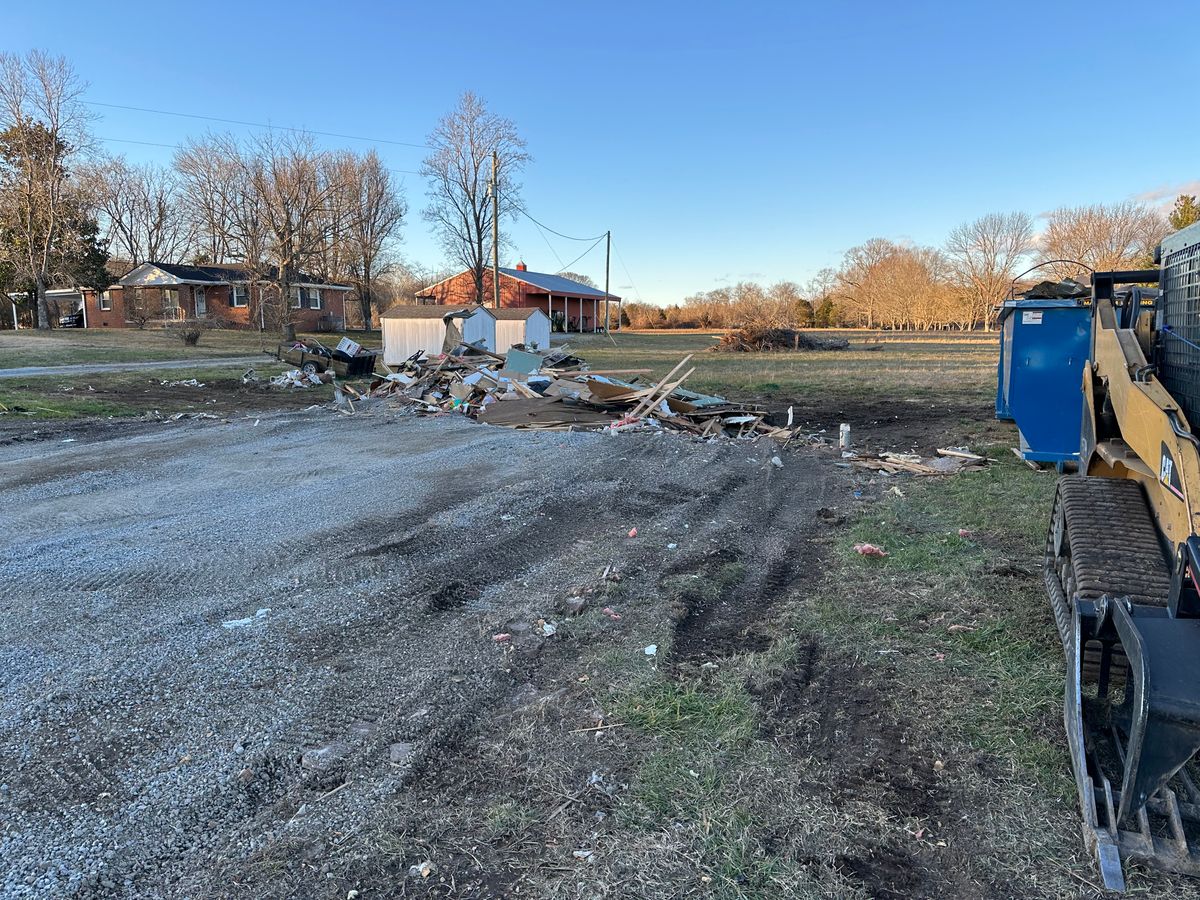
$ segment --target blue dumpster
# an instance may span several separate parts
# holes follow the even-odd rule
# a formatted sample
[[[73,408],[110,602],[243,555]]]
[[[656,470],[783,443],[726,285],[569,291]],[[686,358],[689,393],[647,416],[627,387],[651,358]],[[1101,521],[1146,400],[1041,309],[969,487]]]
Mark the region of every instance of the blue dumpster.
[[[1057,464],[1079,461],[1083,399],[1082,389],[1083,369],[1091,349],[1091,309],[1069,299],[1027,299],[1006,302],[1000,312],[1001,339],[996,406],[996,417],[1015,420],[1020,436],[1020,451],[1023,459]]]

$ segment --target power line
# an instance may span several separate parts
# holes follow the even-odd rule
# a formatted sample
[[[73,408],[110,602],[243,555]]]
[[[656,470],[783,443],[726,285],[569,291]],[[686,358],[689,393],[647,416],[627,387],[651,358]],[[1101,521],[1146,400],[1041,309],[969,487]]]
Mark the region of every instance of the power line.
[[[125,143],[138,145],[158,147],[176,150],[182,149],[179,145],[128,139],[115,138],[109,137],[98,137],[97,139],[102,141],[109,142]],[[398,169],[387,167],[388,171],[396,173],[403,174],[423,175],[420,171]]]
[[[563,263],[561,258],[557,253],[555,249],[549,241],[541,227],[535,221],[535,229],[546,245],[561,267],[559,271],[567,268]]]
[[[260,123],[196,114],[92,101],[84,101],[87,105],[201,120],[251,127],[282,130],[351,140],[355,140],[422,149],[433,149],[428,145],[378,138],[320,131],[304,128]]]
[[[571,262],[563,266],[559,271],[560,273],[570,269],[580,260],[594,249],[608,235],[601,235],[591,246]]]
[[[614,242],[612,249],[623,269],[626,275],[629,280],[630,284],[638,298],[639,302],[645,302],[630,273]]]
[[[519,212],[540,227],[556,235],[565,239],[582,242],[599,240],[605,236],[604,234],[594,237],[579,238],[566,235],[546,226],[530,215],[523,207],[513,204],[512,208]]]

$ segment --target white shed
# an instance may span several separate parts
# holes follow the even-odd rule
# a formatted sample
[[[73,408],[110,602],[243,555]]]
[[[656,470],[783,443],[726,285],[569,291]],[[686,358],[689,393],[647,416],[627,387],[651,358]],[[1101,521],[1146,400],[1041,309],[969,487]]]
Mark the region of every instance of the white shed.
[[[468,343],[483,341],[483,346],[492,351],[496,350],[496,320],[491,311],[481,306],[457,307],[434,305],[398,305],[391,308],[381,316],[381,322],[384,351],[384,364],[398,365],[418,352],[431,356],[441,354],[448,324],[452,319],[455,326],[461,329],[464,341]]]
[[[551,325],[547,313],[536,307],[511,307],[488,310],[496,319],[496,352],[503,353],[516,344],[524,344],[527,349],[548,350],[550,346]]]

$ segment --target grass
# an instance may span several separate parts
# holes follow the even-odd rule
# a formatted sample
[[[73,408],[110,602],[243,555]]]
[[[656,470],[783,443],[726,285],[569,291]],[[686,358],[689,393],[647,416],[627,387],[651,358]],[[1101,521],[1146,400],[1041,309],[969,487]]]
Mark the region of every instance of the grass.
[[[133,417],[150,413],[203,412],[225,415],[236,408],[263,409],[292,407],[327,401],[332,395],[332,388],[323,385],[305,390],[275,389],[262,386],[257,390],[244,387],[240,381],[246,366],[198,366],[191,368],[146,371],[105,372],[74,376],[42,376],[23,378],[0,379],[0,421],[21,417],[33,420],[56,420],[86,418]],[[265,379],[286,369],[277,362],[255,367],[260,378]],[[195,379],[205,387],[172,386],[168,383]]]
[[[0,369],[33,366],[54,366],[82,364],[195,359],[199,362],[206,358],[253,355],[273,349],[280,340],[277,334],[235,329],[218,329],[204,332],[197,346],[187,347],[173,331],[161,328],[133,329],[56,329],[46,332],[32,330],[0,331]],[[365,346],[376,347],[380,345],[380,332],[354,332],[348,336]],[[301,335],[318,339],[325,343],[336,343],[339,335]]]
[[[665,375],[686,353],[696,354],[688,365],[697,369],[685,386],[696,391],[726,394],[740,398],[752,395],[775,401],[807,396],[815,399],[893,397],[914,400],[980,402],[995,395],[996,335],[967,336],[948,333],[905,336],[884,341],[882,350],[870,352],[859,350],[786,353],[709,353],[719,335],[709,332],[660,334],[640,333],[556,336],[583,356],[595,369],[650,368],[654,379]],[[840,335],[851,339],[852,348],[877,341],[849,332]]]

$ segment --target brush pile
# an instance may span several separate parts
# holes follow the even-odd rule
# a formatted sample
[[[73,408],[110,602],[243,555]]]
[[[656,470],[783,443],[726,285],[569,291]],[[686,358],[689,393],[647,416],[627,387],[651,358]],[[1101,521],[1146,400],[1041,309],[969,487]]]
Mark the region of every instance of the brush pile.
[[[347,396],[342,406],[352,413],[356,402],[374,398],[397,402],[420,415],[461,414],[487,424],[531,430],[584,430],[618,432],[641,430],[667,430],[711,438],[718,437],[751,438],[765,435],[786,442],[798,437],[801,430],[768,424],[764,408],[687,390],[682,385],[695,370],[686,366],[692,356],[686,357],[658,382],[642,380],[649,370],[592,370],[564,347],[545,352],[532,352],[515,347],[502,356],[472,344],[461,344],[453,353],[420,359],[414,357],[373,382],[365,394],[341,384]]]
[[[798,330],[787,328],[745,327],[724,334],[713,350],[727,352],[751,352],[841,350],[849,350],[849,341],[845,339],[829,339],[819,338]]]

